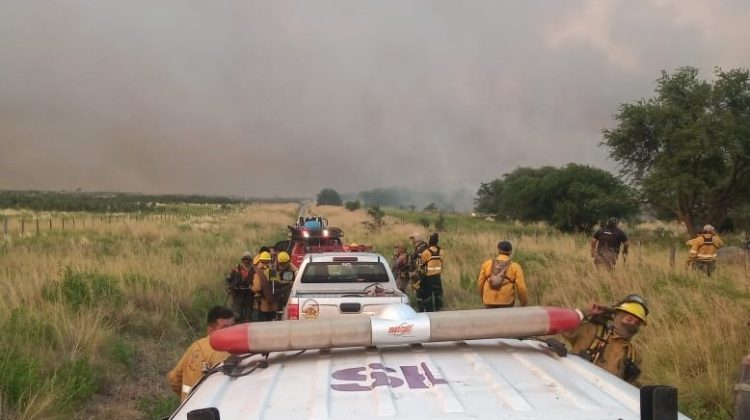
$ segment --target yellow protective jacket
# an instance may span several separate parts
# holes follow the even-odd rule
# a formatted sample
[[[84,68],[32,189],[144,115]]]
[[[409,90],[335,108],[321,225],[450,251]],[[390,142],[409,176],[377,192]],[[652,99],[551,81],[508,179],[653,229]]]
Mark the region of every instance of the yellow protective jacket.
[[[686,243],[690,248],[688,256],[689,262],[694,261],[715,261],[717,257],[717,250],[725,245],[718,235],[713,233],[703,233],[688,241]]]
[[[444,253],[443,249],[435,246],[430,246],[420,255],[422,271],[423,274],[427,277],[441,274],[442,270],[442,266],[444,259]],[[433,257],[439,256],[440,258],[439,263],[438,261],[430,262]],[[435,265],[435,268],[433,269],[432,265]]]
[[[497,290],[492,289],[489,280],[491,274],[494,259],[487,259],[482,266],[478,278],[478,290],[482,297],[482,300],[485,305],[514,305],[516,294],[522,306],[528,306],[528,293],[522,268],[517,262],[511,262],[507,269],[506,276],[510,281],[502,286]],[[503,261],[511,259],[508,255],[499,254],[495,259]]]
[[[181,401],[185,399],[187,395],[203,375],[204,370],[212,367],[225,360],[229,355],[229,353],[216,351],[210,346],[208,335],[192,343],[177,364],[173,370],[168,373],[167,378],[173,391],[181,397]]]
[[[252,284],[252,290],[256,295],[260,294],[261,298],[260,305],[260,312],[276,312],[278,309],[278,305],[273,295],[271,282],[267,276],[268,269],[264,269],[259,263],[256,267]]]
[[[629,340],[613,331],[608,336],[604,347],[594,364],[625,380],[625,363],[629,356],[638,368],[641,369],[642,359],[639,353],[635,351],[634,344]],[[584,322],[574,331],[562,333],[562,335],[572,346],[571,353],[579,354],[591,348],[592,344],[602,329],[600,325],[588,322]],[[633,382],[638,378],[634,378],[630,381]]]

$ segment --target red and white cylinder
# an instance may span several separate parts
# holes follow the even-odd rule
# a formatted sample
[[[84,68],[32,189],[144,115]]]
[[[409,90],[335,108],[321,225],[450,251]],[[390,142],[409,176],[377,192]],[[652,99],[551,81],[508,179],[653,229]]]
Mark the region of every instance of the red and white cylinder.
[[[380,316],[351,315],[337,318],[302,321],[283,321],[241,324],[214,332],[210,337],[210,344],[214,349],[237,354],[311,349],[353,347],[495,338],[514,338],[555,334],[577,328],[581,320],[581,314],[577,310],[552,307],[524,307],[436,312],[415,314],[407,305],[395,305],[391,311],[387,310]]]

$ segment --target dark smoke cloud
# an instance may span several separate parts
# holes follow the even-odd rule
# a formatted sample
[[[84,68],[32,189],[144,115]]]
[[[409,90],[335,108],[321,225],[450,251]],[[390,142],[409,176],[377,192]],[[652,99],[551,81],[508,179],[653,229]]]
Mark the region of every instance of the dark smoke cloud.
[[[659,70],[694,64],[709,78],[713,67],[748,67],[750,3],[743,1],[701,1],[655,0],[639,2],[638,8],[628,1],[504,2],[422,2],[384,1],[293,2],[117,1],[70,0],[66,2],[6,0],[0,4],[0,188],[119,190],[158,193],[175,192],[250,195],[312,195],[324,187],[353,191],[399,185],[422,190],[449,191],[477,186],[519,166],[561,165],[572,161],[614,169],[598,143],[619,103],[651,96]]]

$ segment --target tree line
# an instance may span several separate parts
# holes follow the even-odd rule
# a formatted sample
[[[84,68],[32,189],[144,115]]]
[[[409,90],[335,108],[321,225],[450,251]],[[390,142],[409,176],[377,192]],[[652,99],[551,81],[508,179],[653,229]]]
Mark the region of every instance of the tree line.
[[[645,212],[661,219],[679,220],[693,234],[705,222],[726,227],[750,228],[750,80],[748,69],[715,70],[715,81],[707,81],[700,78],[698,68],[682,67],[670,74],[663,71],[657,80],[654,97],[620,105],[614,117],[616,124],[613,128],[603,130],[602,146],[607,148],[610,156],[618,165],[619,177],[590,166],[571,164],[561,168],[519,168],[493,181],[481,184],[475,202],[477,211],[494,214],[501,219],[517,219],[523,221],[546,221],[564,231],[589,231],[597,221],[613,216],[626,218]]]
[[[223,205],[247,203],[260,201],[265,202],[287,202],[291,199],[249,199],[230,197],[199,195],[154,195],[123,193],[87,192],[32,191],[0,191],[0,208],[23,209],[37,211],[68,211],[103,212],[147,213],[164,212],[164,208],[155,204],[182,204],[180,203]]]

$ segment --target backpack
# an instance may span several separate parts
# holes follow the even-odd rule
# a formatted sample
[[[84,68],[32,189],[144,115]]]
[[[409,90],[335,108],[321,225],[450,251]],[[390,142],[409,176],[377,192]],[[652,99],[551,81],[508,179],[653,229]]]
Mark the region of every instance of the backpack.
[[[506,276],[507,270],[511,263],[510,259],[506,260],[502,260],[494,259],[492,266],[491,274],[489,278],[490,286],[493,290],[498,290],[504,285],[508,283],[514,283],[514,281],[510,279]]]
[[[254,273],[254,268],[252,265],[245,269],[249,272],[246,280],[241,274],[244,267],[240,264],[234,269],[226,279],[227,284],[231,289],[236,290],[244,290],[242,289],[250,290],[252,282]]]
[[[703,240],[702,244],[699,245],[698,249],[699,253],[701,249],[702,248],[706,246],[713,246],[713,235],[701,235]]]
[[[408,254],[409,265],[412,271],[420,271],[421,267],[421,255],[428,247],[427,243],[421,241],[416,244],[414,251],[409,255]]]
[[[442,268],[442,258],[440,254],[440,248],[438,246],[427,248],[431,255],[428,261],[424,265],[424,274],[427,276],[432,276],[441,274]],[[434,247],[435,251],[432,251]]]

